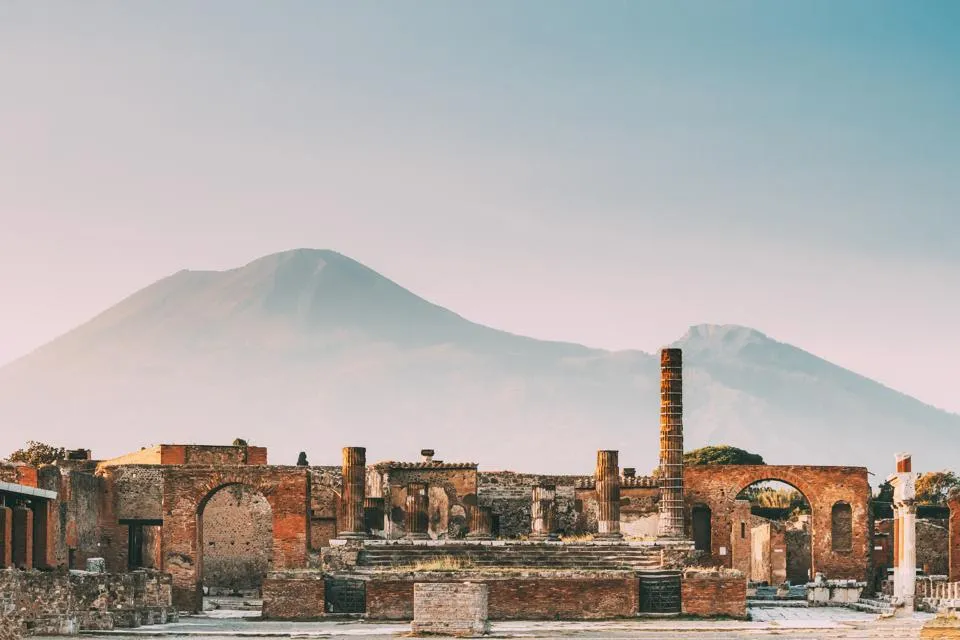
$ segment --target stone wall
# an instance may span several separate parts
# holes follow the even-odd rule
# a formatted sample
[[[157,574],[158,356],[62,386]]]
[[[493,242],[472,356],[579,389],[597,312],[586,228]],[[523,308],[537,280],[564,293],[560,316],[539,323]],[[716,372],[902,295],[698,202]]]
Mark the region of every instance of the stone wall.
[[[556,488],[556,511],[558,532],[565,534],[581,533],[588,530],[590,521],[595,532],[597,524],[595,492],[592,488],[577,491],[577,483],[590,480],[591,476],[567,476],[526,474],[504,471],[500,472],[481,472],[477,474],[479,505],[491,507],[494,521],[494,535],[505,538],[516,538],[530,534],[532,488],[538,484],[554,484]]]
[[[869,508],[871,493],[866,467],[779,466],[757,465],[707,465],[686,468],[685,473],[685,486],[688,520],[692,506],[705,503],[711,510],[711,540],[713,561],[727,567],[731,566],[730,553],[721,554],[721,549],[730,550],[732,515],[735,508],[735,498],[745,488],[760,481],[773,480],[785,482],[793,486],[805,496],[811,507],[811,540],[813,572],[821,572],[831,578],[866,580],[870,562],[870,542],[872,534]],[[839,502],[849,504],[851,508],[852,533],[850,550],[834,550],[831,539],[833,506]]]
[[[949,525],[948,520],[934,519],[918,519],[916,523],[916,556],[917,566],[923,569],[927,575],[947,576],[949,572]]]
[[[342,490],[342,467],[323,466],[309,467],[311,479],[310,514],[311,519],[310,528],[311,533],[310,548],[315,551],[327,546],[330,539],[335,538],[338,533],[337,527],[340,515],[340,497]]]
[[[414,584],[418,582],[468,582],[488,585],[489,592],[489,619],[496,620],[583,620],[632,617],[637,615],[639,604],[639,585],[635,574],[628,572],[571,572],[567,575],[557,573],[527,574],[522,577],[489,573],[467,573],[454,576],[442,573],[386,576],[375,577],[366,584],[367,617],[374,620],[411,620],[414,616]]]
[[[288,572],[272,572],[263,582],[262,588],[263,602],[262,617],[266,619],[287,620],[308,620],[322,617],[325,612],[325,580],[323,574],[317,571],[292,571]]]
[[[681,581],[681,604],[683,614],[702,617],[729,617],[741,619],[747,617],[746,600],[747,578],[738,571],[711,571],[689,570],[684,572]]]
[[[141,571],[124,574],[90,574],[75,572],[1,571],[0,576],[0,610],[7,615],[14,614],[14,623],[21,622],[24,629],[35,635],[53,635],[72,634],[82,630],[106,630],[136,627],[145,624],[163,624],[177,619],[177,612],[172,607],[172,595],[170,575]]]
[[[209,589],[236,591],[259,589],[272,564],[273,541],[272,528],[272,515],[269,503],[264,496],[242,485],[229,485],[216,492],[205,504],[202,515],[203,527],[203,585]]]
[[[428,532],[432,538],[463,538],[469,530],[465,511],[478,500],[478,476],[475,463],[443,463],[439,462],[409,463],[399,463],[387,462],[374,465],[374,478],[371,489],[371,496],[379,494],[384,500],[384,535],[389,538],[402,537],[405,533],[406,486],[411,483],[425,483],[428,488]]]
[[[949,580],[956,582],[960,582],[960,495],[953,497],[949,504],[950,508],[949,527]]]
[[[428,634],[448,636],[470,636],[483,635],[489,631],[488,612],[488,586],[484,584],[466,583],[415,583],[414,588],[414,617],[411,628],[413,634]]]

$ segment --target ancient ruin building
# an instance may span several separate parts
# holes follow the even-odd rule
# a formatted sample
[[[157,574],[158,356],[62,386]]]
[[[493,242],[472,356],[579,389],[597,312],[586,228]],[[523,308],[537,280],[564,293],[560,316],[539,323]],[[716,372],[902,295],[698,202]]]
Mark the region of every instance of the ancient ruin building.
[[[605,449],[583,452],[585,467],[596,461],[591,475],[551,475],[479,470],[477,463],[440,461],[432,449],[424,449],[418,461],[367,461],[364,447],[343,447],[341,466],[271,465],[265,449],[253,446],[157,445],[111,460],[93,460],[88,453],[36,469],[22,465],[0,465],[0,562],[3,566],[83,568],[89,559],[102,558],[110,575],[146,569],[167,574],[172,601],[182,610],[200,610],[204,598],[230,592],[262,595],[266,617],[321,616],[330,613],[362,613],[374,619],[410,619],[415,582],[468,580],[486,585],[491,618],[596,618],[654,613],[740,612],[744,605],[743,595],[748,583],[806,583],[817,575],[866,582],[883,562],[883,549],[893,549],[898,576],[909,576],[909,497],[909,468],[901,472],[892,545],[874,545],[868,472],[861,467],[751,465],[683,467],[682,353],[666,348],[661,355],[660,466],[656,477],[638,476],[633,468],[620,468],[621,452]],[[808,511],[788,522],[760,514],[743,495],[751,486],[770,481],[784,482],[801,495]],[[960,571],[960,505],[954,501],[949,522],[949,570],[955,581]],[[656,446],[657,435],[652,427],[646,437],[638,431],[641,446]],[[535,589],[543,598],[517,598],[522,589]],[[691,565],[729,570],[721,572],[687,571]]]

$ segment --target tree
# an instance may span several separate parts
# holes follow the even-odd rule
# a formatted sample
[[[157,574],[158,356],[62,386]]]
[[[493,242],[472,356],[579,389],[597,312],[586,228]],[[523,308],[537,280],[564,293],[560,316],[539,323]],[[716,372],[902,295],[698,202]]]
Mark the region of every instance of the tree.
[[[232,446],[243,447],[249,446],[246,440],[241,438],[237,438],[233,441]]]
[[[305,452],[301,451],[299,454],[297,462],[297,466],[309,466],[308,460]]]
[[[922,473],[916,481],[916,500],[918,504],[935,505],[944,505],[952,494],[960,491],[960,478],[954,472],[948,471]]]
[[[66,450],[62,447],[56,447],[48,444],[35,441],[28,441],[26,447],[13,452],[7,459],[12,462],[22,462],[34,466],[39,466],[45,464],[51,464],[66,457]]]
[[[739,448],[726,445],[709,446],[684,453],[684,466],[719,465],[765,465],[763,458],[758,454],[751,453]]]

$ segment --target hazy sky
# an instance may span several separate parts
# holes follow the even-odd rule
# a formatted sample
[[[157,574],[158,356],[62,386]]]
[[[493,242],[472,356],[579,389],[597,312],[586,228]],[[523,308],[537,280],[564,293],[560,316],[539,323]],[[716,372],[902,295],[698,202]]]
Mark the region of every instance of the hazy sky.
[[[301,247],[334,248],[472,320],[531,336],[651,351],[701,322],[747,324],[945,409],[960,410],[960,2],[942,1],[675,1],[291,2],[58,2],[7,0],[0,10],[0,363],[22,355],[152,281],[182,268],[229,268],[277,250]]]

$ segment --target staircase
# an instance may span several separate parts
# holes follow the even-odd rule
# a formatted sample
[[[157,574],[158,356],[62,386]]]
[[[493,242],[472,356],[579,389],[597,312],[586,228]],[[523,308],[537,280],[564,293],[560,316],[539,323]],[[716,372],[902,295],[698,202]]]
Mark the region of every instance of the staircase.
[[[894,608],[889,600],[881,598],[873,598],[861,597],[856,603],[852,603],[850,607],[856,610],[869,613],[873,613],[879,615],[892,615],[894,612]]]
[[[661,553],[659,548],[646,546],[570,544],[477,545],[460,544],[445,546],[400,545],[365,546],[357,558],[357,570],[375,570],[420,566],[438,562],[448,562],[466,568],[510,568],[655,571],[661,568]]]

